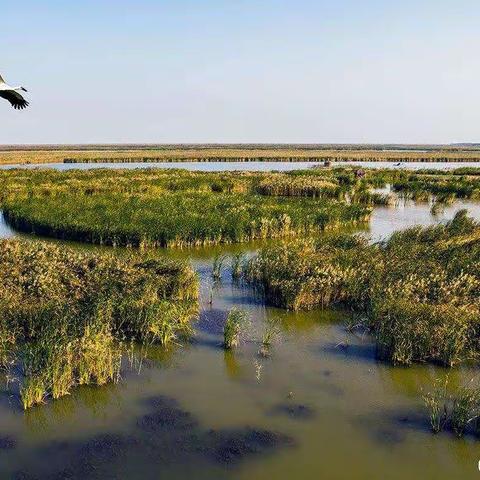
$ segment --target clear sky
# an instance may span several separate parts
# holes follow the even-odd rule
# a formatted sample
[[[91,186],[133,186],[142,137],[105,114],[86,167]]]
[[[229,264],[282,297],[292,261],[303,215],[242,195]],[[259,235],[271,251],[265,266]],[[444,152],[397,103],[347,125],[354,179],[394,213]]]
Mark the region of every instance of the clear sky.
[[[0,21],[0,71],[9,84],[26,86],[31,106],[25,111],[16,111],[0,98],[0,143],[213,142],[354,142],[442,143],[480,140],[480,0],[316,0],[170,0],[105,1],[25,0],[18,2],[2,2]]]

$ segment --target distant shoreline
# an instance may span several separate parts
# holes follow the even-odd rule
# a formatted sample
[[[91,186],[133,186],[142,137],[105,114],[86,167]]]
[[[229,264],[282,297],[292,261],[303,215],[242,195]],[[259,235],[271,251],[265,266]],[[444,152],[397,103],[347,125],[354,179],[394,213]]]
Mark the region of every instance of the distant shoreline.
[[[275,150],[297,150],[302,151],[321,150],[330,150],[347,151],[356,150],[363,151],[367,150],[378,151],[470,151],[480,150],[480,143],[425,144],[361,144],[321,143],[317,144],[301,143],[247,143],[243,144],[229,143],[204,143],[200,144],[194,143],[174,144],[137,144],[133,143],[117,144],[107,144],[0,144],[0,152],[37,151],[117,151],[140,150],[158,150],[162,151],[171,150]]]
[[[186,144],[182,145],[52,145],[36,146],[32,145],[0,146],[0,165],[59,163],[94,163],[201,162],[352,162],[390,162],[394,163],[421,162],[480,162],[480,145],[474,143],[469,146],[451,145],[312,145],[258,145],[254,144],[242,145],[200,145]]]

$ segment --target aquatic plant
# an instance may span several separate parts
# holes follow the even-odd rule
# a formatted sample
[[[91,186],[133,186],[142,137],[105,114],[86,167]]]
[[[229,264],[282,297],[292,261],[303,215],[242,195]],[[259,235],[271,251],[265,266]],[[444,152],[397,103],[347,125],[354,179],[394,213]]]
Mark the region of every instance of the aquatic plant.
[[[239,280],[242,274],[244,266],[245,258],[245,254],[241,252],[236,254],[235,253],[232,257],[231,262],[232,279],[235,281]]]
[[[363,314],[366,320],[365,326],[372,331],[376,342],[378,357],[395,363],[408,365],[420,361],[435,361],[451,367],[464,361],[479,358],[480,332],[478,328],[480,317],[480,227],[462,211],[451,221],[443,225],[423,228],[417,227],[393,235],[388,241],[372,245],[359,236],[331,235],[317,239],[285,242],[265,248],[245,266],[245,277],[248,282],[264,293],[268,301],[277,306],[295,310],[341,305]]]
[[[279,320],[274,318],[268,318],[266,320],[262,337],[261,347],[259,351],[259,355],[263,357],[268,357],[270,354],[270,350],[273,344],[279,337],[281,332],[281,328],[279,324]]]
[[[214,257],[213,261],[212,270],[212,278],[217,282],[221,280],[222,270],[225,262],[227,258],[227,256],[222,254],[218,254]]]
[[[452,398],[451,425],[454,432],[458,437],[463,436],[468,425],[472,422],[477,419],[480,413],[480,391],[478,390],[464,387]]]
[[[132,255],[120,257],[107,254],[79,253],[69,248],[50,245],[39,242],[33,243],[4,240],[0,242],[0,325],[1,368],[8,372],[21,371],[20,392],[23,405],[27,408],[49,397],[55,399],[68,394],[75,386],[85,384],[102,384],[118,381],[125,341],[168,344],[179,336],[190,332],[190,321],[196,316],[198,291],[196,275],[188,265],[162,259],[139,257]]]
[[[264,176],[255,187],[257,192],[262,195],[275,196],[285,196],[289,197],[293,196],[308,197],[323,197],[338,198],[341,189],[339,185],[336,181],[334,177],[326,178],[310,175],[294,176],[290,174],[275,173]]]
[[[248,319],[247,313],[241,310],[233,308],[229,311],[224,327],[224,342],[223,344],[225,349],[231,349],[238,346],[240,340],[240,336],[247,323]]]
[[[259,239],[306,235],[320,232],[324,229],[366,221],[371,213],[368,207],[318,199],[265,197],[256,195],[192,192],[187,195],[182,192],[169,192],[159,196],[138,197],[113,193],[88,196],[61,195],[52,197],[34,197],[23,199],[10,199],[4,202],[3,207],[6,221],[18,230],[54,237],[115,246],[150,247],[176,247],[237,242]]]
[[[33,149],[30,145],[7,146],[0,148],[0,164],[29,164],[66,162],[64,163],[135,162],[218,162],[286,161],[290,162],[307,161],[314,162],[357,161],[424,162],[478,162],[480,158],[478,148],[474,146],[390,145],[367,144],[351,145],[331,145],[327,144],[295,145],[282,144],[262,145],[197,145],[182,144],[176,145],[147,145],[98,145],[38,146]]]
[[[469,426],[477,427],[476,423],[480,415],[480,389],[474,384],[474,378],[466,385],[455,388],[449,388],[449,378],[447,375],[444,380],[437,379],[432,392],[427,392],[423,397],[424,403],[429,414],[431,426],[434,433],[438,433],[447,428],[451,430],[456,436],[462,437]]]
[[[265,323],[264,331],[262,337],[262,347],[270,347],[280,334],[281,330],[278,319],[272,318],[268,318]]]
[[[428,392],[423,395],[423,400],[426,408],[429,413],[430,423],[433,433],[438,433],[443,430],[448,420],[449,414],[447,408],[447,393],[448,377],[446,377],[445,381],[437,380],[432,392]]]

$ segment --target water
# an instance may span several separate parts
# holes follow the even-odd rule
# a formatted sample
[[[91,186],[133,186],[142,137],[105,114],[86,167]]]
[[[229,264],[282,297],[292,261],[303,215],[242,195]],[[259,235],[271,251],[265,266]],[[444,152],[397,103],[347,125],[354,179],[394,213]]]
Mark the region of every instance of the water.
[[[0,169],[23,168],[30,169],[47,168],[51,168],[62,171],[78,169],[82,170],[106,168],[113,169],[159,168],[164,169],[173,168],[184,169],[194,171],[289,171],[303,169],[308,169],[316,166],[323,165],[323,162],[275,162],[270,162],[148,162],[114,163],[81,163],[71,164],[57,163],[35,164],[7,165],[0,165]],[[412,170],[424,169],[445,170],[449,170],[464,167],[480,167],[480,162],[403,162],[398,167],[396,162],[333,162],[332,166],[358,166],[364,168],[386,168]]]
[[[3,213],[0,210],[0,238],[11,238],[15,236],[16,234],[13,230],[13,229],[9,227],[6,223],[4,219]]]
[[[201,278],[201,314],[191,343],[170,349],[152,348],[142,366],[135,372],[127,368],[119,385],[78,388],[69,396],[23,413],[17,399],[0,390],[0,478],[103,478],[182,479],[190,477],[204,479],[317,479],[418,478],[425,479],[478,478],[479,446],[473,438],[458,440],[447,434],[431,435],[422,409],[421,390],[429,387],[444,370],[421,364],[410,368],[396,368],[375,360],[374,347],[369,336],[357,336],[347,333],[341,325],[347,313],[333,310],[294,313],[268,307],[248,289],[232,283],[226,270],[221,284],[213,289],[213,304],[209,305],[212,258],[219,251],[252,251],[255,244],[163,252],[174,257],[189,257]],[[403,204],[397,208],[378,208],[374,212],[369,230],[374,239],[415,223],[427,224],[451,218],[455,211],[465,206],[479,219],[480,209],[475,203],[463,203],[448,207],[441,216],[431,216],[429,205]],[[249,311],[251,326],[238,351],[225,353],[220,346],[224,319],[228,310],[234,306]],[[267,359],[258,356],[263,323],[270,318],[279,319],[281,334]],[[466,369],[451,371],[451,382],[475,375]],[[0,235],[9,236],[15,234],[0,219]]]

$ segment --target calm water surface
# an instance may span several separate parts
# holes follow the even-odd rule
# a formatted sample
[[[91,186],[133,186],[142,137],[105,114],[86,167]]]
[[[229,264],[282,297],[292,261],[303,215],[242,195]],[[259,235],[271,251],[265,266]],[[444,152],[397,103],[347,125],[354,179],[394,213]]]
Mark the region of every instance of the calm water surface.
[[[0,165],[0,169],[23,168],[31,169],[42,168],[52,168],[60,171],[77,169],[82,170],[107,168],[112,169],[160,168],[163,169],[173,168],[184,169],[194,171],[287,171],[312,168],[313,166],[323,165],[323,162],[202,162],[128,162],[126,163],[88,163],[66,164],[60,163],[20,165]],[[333,162],[332,166],[360,166],[366,168],[385,168],[415,170],[422,169],[448,170],[463,167],[480,167],[480,162],[406,162],[398,164],[394,162]]]
[[[152,347],[143,363],[132,369],[126,364],[121,383],[100,388],[84,387],[77,389],[68,397],[22,412],[16,397],[0,390],[0,478],[183,479],[187,478],[214,479],[426,479],[479,478],[480,443],[470,438],[458,440],[447,434],[431,435],[422,409],[421,394],[444,370],[430,366],[395,368],[376,361],[374,347],[368,336],[348,334],[342,326],[347,314],[334,310],[294,313],[268,307],[248,289],[232,283],[227,268],[221,285],[211,285],[212,256],[219,252],[252,251],[253,245],[163,252],[173,257],[190,258],[201,278],[202,313],[191,342],[168,350]],[[460,208],[466,207],[480,219],[480,206],[470,203],[452,205],[437,217],[431,216],[429,205],[403,205],[397,208],[378,208],[374,212],[369,230],[374,240],[412,224],[427,224],[448,219]],[[241,346],[234,352],[224,352],[220,346],[224,321],[228,310],[234,306],[247,310],[251,318],[251,325]],[[269,359],[258,356],[264,322],[270,318],[278,319],[282,330]],[[465,369],[451,372],[452,383],[473,376],[474,372]],[[0,218],[0,236],[15,235]],[[208,302],[212,290],[213,305]]]

